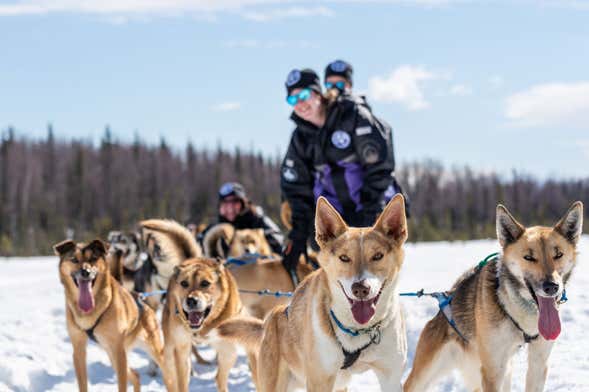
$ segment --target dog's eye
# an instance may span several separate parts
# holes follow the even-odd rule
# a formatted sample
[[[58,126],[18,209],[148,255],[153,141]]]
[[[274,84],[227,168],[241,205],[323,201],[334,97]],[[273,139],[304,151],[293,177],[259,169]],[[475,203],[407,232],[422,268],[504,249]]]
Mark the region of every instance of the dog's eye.
[[[533,257],[534,256],[529,255],[525,255],[523,258],[528,261],[532,262],[536,262],[538,260]]]
[[[206,280],[204,280],[200,283],[200,287],[203,288],[205,288],[210,286],[210,282]]]
[[[350,258],[346,255],[340,255],[339,258],[342,262],[346,262],[344,263],[350,262]]]
[[[70,259],[71,262],[75,264],[79,264],[77,263],[79,262],[77,258],[74,258]]]
[[[182,280],[184,281],[180,281],[182,282],[180,283],[183,288],[188,288],[189,286],[189,282],[185,280]]]
[[[374,254],[372,258],[373,261],[377,261],[380,260],[384,257],[383,253],[379,252],[375,254]]]
[[[561,251],[557,251],[556,255],[554,257],[555,261],[557,259],[559,259],[563,257],[563,253]]]

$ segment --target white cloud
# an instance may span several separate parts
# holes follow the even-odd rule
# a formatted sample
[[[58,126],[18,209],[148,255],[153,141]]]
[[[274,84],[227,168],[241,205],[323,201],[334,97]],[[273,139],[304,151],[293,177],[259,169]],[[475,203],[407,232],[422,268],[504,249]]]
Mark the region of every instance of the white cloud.
[[[212,12],[226,10],[237,10],[243,7],[280,3],[280,0],[159,0],[87,0],[83,1],[71,0],[22,0],[0,5],[0,15],[43,14],[57,12],[64,12],[98,14],[126,14],[146,14],[169,15],[194,12]]]
[[[439,76],[421,66],[403,65],[393,70],[389,75],[384,77],[378,76],[370,78],[369,83],[369,94],[372,99],[378,102],[391,103],[399,103],[404,105],[410,110],[418,110],[427,108],[429,105],[424,96],[423,89],[423,85],[426,81],[438,78]]]
[[[450,87],[450,95],[461,96],[473,95],[472,94],[472,88],[463,84],[457,84]]]
[[[211,107],[212,111],[222,112],[226,112],[239,110],[241,107],[241,103],[239,102],[225,102],[218,104]]]
[[[589,159],[589,139],[585,139],[587,140],[578,140],[576,144],[581,150],[581,151],[585,158]]]
[[[109,15],[137,15],[168,16],[179,15],[187,13],[213,13],[221,11],[243,11],[244,17],[258,21],[265,21],[273,19],[282,19],[290,17],[333,16],[333,11],[328,8],[320,6],[309,7],[309,0],[7,0],[0,3],[0,16],[6,16],[57,13],[61,12]],[[429,7],[442,6],[454,3],[464,3],[470,0],[330,0],[329,4],[348,3],[383,3],[402,4]],[[287,6],[290,8],[268,11],[256,11],[251,8],[270,5],[277,6]]]
[[[551,83],[534,86],[524,91],[509,96],[506,100],[505,116],[516,126],[530,126],[564,125],[585,127],[589,128],[589,82],[578,82],[576,83]]]
[[[290,18],[297,18],[314,17],[318,16],[323,17],[333,17],[336,13],[329,8],[322,6],[316,7],[291,7],[283,9],[279,8],[263,11],[252,11],[244,12],[242,15],[245,19],[257,22],[265,22]]]
[[[502,76],[498,75],[495,75],[489,78],[489,82],[493,88],[498,88],[502,86],[504,84],[504,80]]]
[[[318,43],[304,40],[294,41],[275,40],[263,41],[252,39],[242,39],[238,40],[232,40],[223,42],[223,46],[232,49],[236,48],[239,49],[278,49],[289,48],[312,49],[316,49],[320,47]]]

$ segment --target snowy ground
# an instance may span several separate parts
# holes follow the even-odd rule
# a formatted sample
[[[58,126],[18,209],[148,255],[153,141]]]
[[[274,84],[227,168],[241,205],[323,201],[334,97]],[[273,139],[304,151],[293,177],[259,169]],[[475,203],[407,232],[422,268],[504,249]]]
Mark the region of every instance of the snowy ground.
[[[71,355],[72,348],[65,327],[64,302],[63,292],[58,277],[56,257],[0,259],[0,364],[0,391],[77,391]],[[583,337],[589,325],[589,294],[585,290],[589,288],[589,236],[585,236],[581,243],[578,267],[567,290],[569,301],[561,310],[563,329],[551,357],[552,366],[548,377],[546,391],[589,391],[589,341]],[[462,271],[498,249],[497,241],[473,241],[461,243],[428,243],[408,246],[403,274],[400,281],[401,291],[415,291],[423,287],[427,291],[437,291],[449,288]],[[437,311],[437,305],[433,299],[402,298],[408,328],[409,362],[411,366],[417,340],[422,327]],[[105,353],[96,345],[91,343],[88,350],[89,383],[91,391],[116,391],[115,378]],[[130,355],[130,365],[140,371],[143,391],[164,391],[161,378],[150,378],[147,374],[147,356],[138,351]],[[253,390],[245,357],[241,356],[231,375],[230,390],[240,392]],[[190,386],[193,391],[213,391],[215,369],[211,367],[198,367],[199,376],[192,379]],[[526,355],[524,348],[514,360],[513,391],[523,391]],[[369,372],[354,378],[350,391],[379,391],[375,375]],[[463,391],[459,377],[449,377],[438,384],[436,391]]]

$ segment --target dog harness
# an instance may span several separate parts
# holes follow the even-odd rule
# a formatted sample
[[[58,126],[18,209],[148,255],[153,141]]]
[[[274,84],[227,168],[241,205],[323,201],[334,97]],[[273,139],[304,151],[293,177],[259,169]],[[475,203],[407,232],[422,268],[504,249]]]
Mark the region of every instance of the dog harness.
[[[94,330],[96,326],[97,326],[101,319],[104,314],[104,311],[98,318],[93,326],[85,331],[87,335],[90,339],[96,343],[98,343],[96,338],[94,334]]]
[[[337,333],[335,336],[342,349],[344,356],[344,361],[342,367],[339,369],[346,369],[352,366],[356,362],[363,351],[373,344],[379,344],[381,341],[381,325],[383,320],[379,321],[369,328],[357,329],[353,329],[345,327],[334,314],[333,310],[330,309],[330,315],[338,328],[345,333],[353,337],[356,337],[362,335],[369,335],[370,340],[367,344],[352,352],[347,351],[337,337]]]
[[[237,257],[232,257],[228,258],[224,264],[226,266],[234,265],[238,266],[242,266],[251,264],[255,264],[258,260],[259,259],[263,259],[268,257],[264,256],[257,253],[252,253],[254,254],[245,254],[241,256]]]
[[[101,319],[105,312],[103,312],[98,318],[92,327],[86,330],[85,331],[87,335],[90,339],[96,343],[98,343],[95,335],[94,334],[94,330],[99,323]],[[138,323],[141,318],[144,311],[144,306],[140,299],[142,297],[138,296],[133,296],[134,299],[138,308]]]

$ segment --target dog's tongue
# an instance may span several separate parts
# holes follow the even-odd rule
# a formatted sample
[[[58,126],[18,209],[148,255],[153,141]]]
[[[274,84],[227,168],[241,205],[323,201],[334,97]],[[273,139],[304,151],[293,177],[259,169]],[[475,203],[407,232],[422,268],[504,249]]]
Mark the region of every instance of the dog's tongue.
[[[554,298],[548,298],[540,296],[537,296],[539,307],[539,313],[538,328],[541,335],[547,340],[555,340],[559,335],[561,331],[561,325],[559,315]]]
[[[375,313],[374,301],[353,301],[352,308],[352,313],[354,318],[358,323],[363,324],[367,323],[371,319]]]
[[[78,280],[79,290],[79,301],[78,299],[79,306],[82,311],[87,313],[94,309],[94,300],[91,289],[92,289],[92,282],[89,280]]]
[[[203,318],[203,312],[202,312],[193,311],[188,313],[189,322],[191,326],[193,326],[197,327],[201,325]]]

